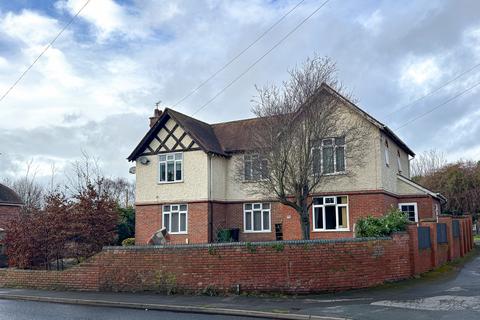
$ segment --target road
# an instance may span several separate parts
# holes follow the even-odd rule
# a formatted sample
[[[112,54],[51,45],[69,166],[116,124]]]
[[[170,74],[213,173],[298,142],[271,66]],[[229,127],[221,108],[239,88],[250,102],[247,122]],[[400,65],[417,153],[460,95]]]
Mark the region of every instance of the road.
[[[69,320],[128,320],[137,319],[148,320],[152,319],[173,320],[196,319],[203,320],[241,320],[246,319],[251,320],[252,318],[237,317],[193,314],[142,310],[86,306],[59,304],[40,302],[22,301],[0,300],[0,320]]]

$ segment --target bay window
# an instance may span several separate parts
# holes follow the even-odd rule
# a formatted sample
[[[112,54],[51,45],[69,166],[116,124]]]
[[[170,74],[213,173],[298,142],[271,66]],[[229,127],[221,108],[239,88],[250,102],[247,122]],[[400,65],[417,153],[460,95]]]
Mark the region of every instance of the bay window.
[[[349,230],[348,196],[328,196],[326,197],[317,197],[313,198],[313,203],[312,207],[313,213],[312,215],[313,219],[313,231],[345,231]]]

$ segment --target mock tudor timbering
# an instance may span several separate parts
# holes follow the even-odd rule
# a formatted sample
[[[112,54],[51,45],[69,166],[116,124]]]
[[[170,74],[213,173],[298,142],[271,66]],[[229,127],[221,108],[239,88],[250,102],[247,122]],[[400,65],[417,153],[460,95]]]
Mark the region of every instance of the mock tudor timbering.
[[[240,241],[256,241],[301,238],[300,222],[295,211],[274,201],[274,197],[267,197],[251,192],[254,182],[240,182],[235,177],[238,160],[250,167],[249,161],[260,161],[250,158],[244,159],[245,152],[251,151],[252,133],[262,122],[258,118],[211,124],[206,123],[170,109],[166,108],[163,112],[156,109],[154,116],[150,118],[150,129],[128,158],[129,161],[136,161],[136,244],[147,244],[153,233],[163,226],[169,230],[168,240],[172,243],[202,243],[215,241],[218,229],[227,228],[240,229]],[[323,184],[311,194],[309,201],[316,201],[310,212],[312,239],[353,237],[356,219],[369,215],[383,215],[391,206],[398,207],[416,221],[423,218],[430,218],[439,213],[443,197],[426,189],[410,180],[409,160],[415,153],[387,127],[324,84],[317,93],[333,95],[338,103],[338,109],[349,117],[359,118],[368,124],[369,139],[364,166],[353,166],[351,157],[345,158],[347,168],[356,168],[354,172],[339,172],[328,184]],[[348,142],[346,148],[340,151],[348,153]]]

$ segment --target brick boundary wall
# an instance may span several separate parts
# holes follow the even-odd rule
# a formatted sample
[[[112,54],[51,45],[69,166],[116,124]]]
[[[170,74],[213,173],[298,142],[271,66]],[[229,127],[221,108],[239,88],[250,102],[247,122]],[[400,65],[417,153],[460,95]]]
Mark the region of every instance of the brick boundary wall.
[[[446,259],[452,259],[456,244],[449,243],[448,247],[436,245],[435,222],[427,221],[419,224],[431,227],[432,248],[418,250],[417,225],[409,225],[406,232],[395,233],[390,237],[373,239],[369,238],[323,240],[240,243],[154,246],[108,247],[85,262],[64,271],[51,271],[0,269],[0,287],[24,287],[42,289],[99,291],[154,291],[165,292],[172,291],[193,293],[210,292],[224,293],[237,291],[258,292],[311,293],[326,291],[334,291],[375,286],[385,282],[405,279],[436,267]],[[461,235],[453,241],[460,242],[461,248],[459,255],[463,256],[473,248],[470,217],[459,219]],[[453,219],[440,216],[439,220]]]

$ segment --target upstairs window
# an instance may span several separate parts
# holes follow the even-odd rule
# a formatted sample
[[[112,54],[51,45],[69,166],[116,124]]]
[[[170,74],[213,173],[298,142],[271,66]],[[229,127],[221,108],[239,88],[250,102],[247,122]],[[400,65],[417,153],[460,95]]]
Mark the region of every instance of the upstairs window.
[[[247,181],[253,181],[268,178],[268,161],[259,154],[244,154],[244,179]]]
[[[399,209],[406,214],[409,220],[410,221],[414,222],[418,222],[418,216],[417,203],[400,203],[399,205]]]
[[[180,151],[179,153],[173,153],[163,154],[159,155],[159,182],[163,183],[172,182],[178,182],[183,180],[183,155]]]
[[[385,146],[384,150],[385,156],[385,163],[388,168],[390,165],[389,150],[389,146],[388,141],[389,140],[385,139]]]
[[[327,197],[315,197],[313,200],[312,211],[313,209],[313,231],[342,231],[349,230],[348,198],[347,196],[329,196]]]
[[[320,146],[312,149],[312,154],[313,170],[315,174],[324,174],[345,173],[345,137],[338,137],[336,138],[322,139]]]
[[[399,173],[402,173],[401,155],[399,150],[397,150],[397,159],[398,169]]]
[[[174,204],[170,205],[163,205],[163,225],[169,233],[174,234],[183,234],[187,233],[187,218],[188,212],[186,204]]]

